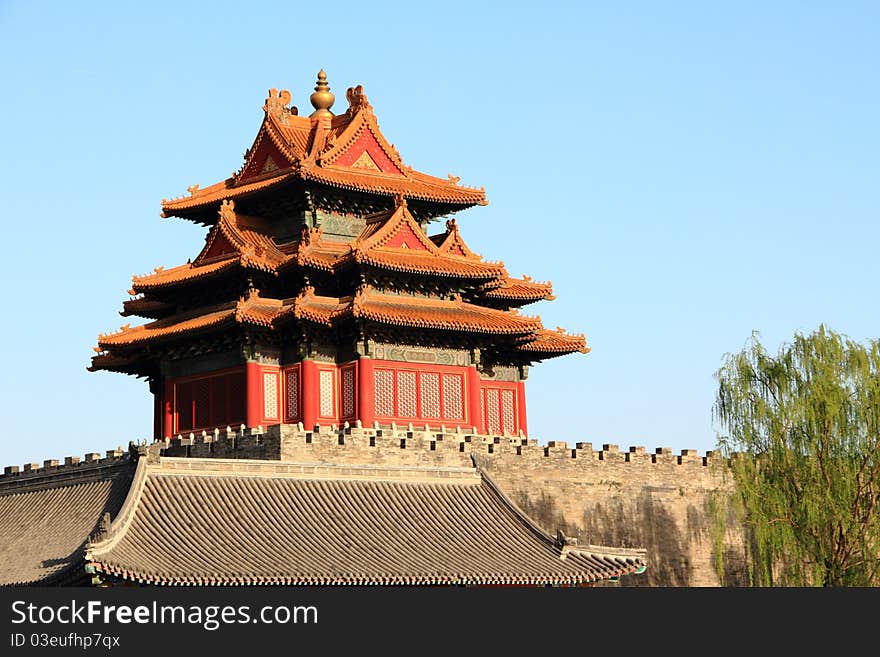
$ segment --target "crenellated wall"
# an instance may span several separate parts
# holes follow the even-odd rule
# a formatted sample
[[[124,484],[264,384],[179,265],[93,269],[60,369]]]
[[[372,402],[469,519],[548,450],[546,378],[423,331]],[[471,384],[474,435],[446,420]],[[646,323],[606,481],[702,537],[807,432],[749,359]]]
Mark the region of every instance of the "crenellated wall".
[[[731,485],[724,462],[718,454],[684,450],[678,455],[663,447],[650,454],[641,446],[621,452],[616,445],[605,445],[595,451],[590,443],[568,444],[559,440],[542,445],[522,437],[478,435],[450,429],[403,427],[380,428],[346,427],[317,427],[308,432],[300,425],[276,425],[268,428],[216,430],[152,444],[151,451],[172,456],[277,459],[286,461],[408,465],[479,465],[518,506],[554,535],[558,529],[578,539],[578,543],[648,548],[649,568],[642,576],[626,578],[625,584],[651,586],[719,586],[715,541],[721,538],[726,586],[746,583],[742,527],[730,518],[723,528],[713,528],[712,497]],[[4,477],[22,477],[8,468]]]

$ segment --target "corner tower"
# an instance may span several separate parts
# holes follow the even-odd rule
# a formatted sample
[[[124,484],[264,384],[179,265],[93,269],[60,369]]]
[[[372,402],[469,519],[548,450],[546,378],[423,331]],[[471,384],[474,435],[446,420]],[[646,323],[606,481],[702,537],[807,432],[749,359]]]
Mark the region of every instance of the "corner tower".
[[[150,322],[100,336],[89,369],[120,372],[147,378],[155,398],[154,438],[230,426],[266,426],[283,423],[388,425],[393,423],[472,428],[488,434],[527,434],[524,378],[533,362],[574,352],[588,353],[584,336],[543,328],[540,318],[519,314],[519,307],[553,297],[551,284],[509,276],[502,262],[489,262],[469,249],[452,214],[486,202],[484,190],[460,185],[457,177],[438,178],[412,169],[382,133],[361,85],[347,89],[348,108],[343,114],[333,115],[334,97],[322,70],[310,99],[315,112],[300,117],[288,91],[269,90],[261,126],[241,168],[228,179],[207,187],[190,186],[188,196],[162,201],[163,216],[182,218],[208,227],[204,246],[191,263],[135,277],[121,315],[146,317]],[[430,235],[430,225],[445,217],[445,230]]]

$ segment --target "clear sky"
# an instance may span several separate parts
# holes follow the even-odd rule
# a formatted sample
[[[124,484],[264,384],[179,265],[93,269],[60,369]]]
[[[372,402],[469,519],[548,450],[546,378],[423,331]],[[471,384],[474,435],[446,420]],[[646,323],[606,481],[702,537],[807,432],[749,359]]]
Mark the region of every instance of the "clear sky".
[[[186,262],[202,247],[205,229],[179,219],[159,219],[160,200],[221,180],[238,168],[258,129],[268,87],[288,88],[303,111],[322,66],[342,112],[346,87],[362,83],[384,131],[407,163],[420,170],[485,188],[491,204],[459,213],[458,223],[473,251],[504,261],[510,274],[552,280],[557,299],[527,307],[548,325],[585,333],[592,350],[535,365],[527,382],[530,436],[537,439],[712,450],[718,437],[711,416],[716,372],[725,352],[738,351],[756,329],[770,349],[822,323],[859,341],[880,335],[878,184],[880,169],[880,10],[877,3],[757,2],[529,3],[237,2],[0,2],[0,181],[4,250],[0,268],[5,291],[2,331],[2,465],[108,450],[151,435],[151,399],[143,379],[85,371],[98,335],[129,321],[117,315],[133,275]]]

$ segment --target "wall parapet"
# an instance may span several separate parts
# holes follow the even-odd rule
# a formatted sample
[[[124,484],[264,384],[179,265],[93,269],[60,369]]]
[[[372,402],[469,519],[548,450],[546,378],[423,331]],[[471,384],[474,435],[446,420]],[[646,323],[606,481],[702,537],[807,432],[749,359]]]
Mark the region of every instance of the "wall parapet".
[[[120,447],[105,452],[105,458],[98,452],[86,453],[82,459],[77,456],[66,456],[63,463],[56,459],[47,459],[41,465],[37,463],[26,463],[21,466],[15,465],[5,466],[0,477],[0,493],[18,492],[33,487],[64,485],[68,483],[79,483],[97,477],[107,476],[109,470],[132,464],[137,460],[137,445],[130,443],[129,450],[124,450]]]

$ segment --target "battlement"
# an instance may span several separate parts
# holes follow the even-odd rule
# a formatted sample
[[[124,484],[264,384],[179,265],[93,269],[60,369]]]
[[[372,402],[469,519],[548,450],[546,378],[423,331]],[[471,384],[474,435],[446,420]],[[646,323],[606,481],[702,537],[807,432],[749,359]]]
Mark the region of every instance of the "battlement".
[[[667,447],[656,448],[652,454],[642,446],[631,446],[624,452],[615,444],[604,444],[598,450],[589,442],[550,441],[542,445],[536,440],[521,436],[479,434],[458,428],[439,428],[390,425],[366,428],[358,425],[317,425],[308,431],[300,423],[247,428],[243,425],[179,435],[153,444],[152,449],[163,455],[205,458],[247,458],[297,460],[310,457],[317,461],[410,463],[427,461],[457,465],[469,462],[471,454],[483,461],[509,458],[532,462],[557,463],[566,467],[592,465],[597,467],[622,464],[642,465],[699,466],[721,465],[723,460],[717,451],[708,451],[701,455],[697,450],[685,449],[676,455]],[[120,447],[106,451],[104,458],[97,452],[86,453],[83,457],[67,456],[62,463],[55,459],[45,460],[42,465],[35,463],[6,466],[0,476],[0,483],[63,475],[98,467],[103,467],[136,457],[136,443],[131,443],[126,451]]]
[[[133,464],[137,458],[137,446],[132,442],[126,451],[120,447],[106,451],[103,458],[99,452],[86,453],[83,458],[76,456],[65,456],[63,463],[56,459],[46,459],[42,465],[35,463],[26,463],[21,466],[15,465],[5,466],[0,477],[0,493],[17,492],[34,487],[49,487],[74,483],[79,483],[93,479],[108,476],[108,470],[119,469],[123,466]]]
[[[723,464],[723,460],[717,451],[708,451],[703,454],[687,448],[675,455],[670,448],[660,447],[649,453],[644,446],[633,446],[622,452],[617,444],[604,444],[598,450],[589,442],[548,441],[545,445],[523,436],[481,434],[459,428],[399,425],[364,427],[359,425],[317,425],[309,431],[300,423],[268,426],[227,428],[179,435],[154,444],[163,455],[208,458],[253,458],[286,460],[304,460],[401,464],[430,462],[457,465],[469,462],[471,454],[483,460],[508,459],[559,464],[566,468],[592,465],[598,467],[622,464],[653,466],[704,467]]]

